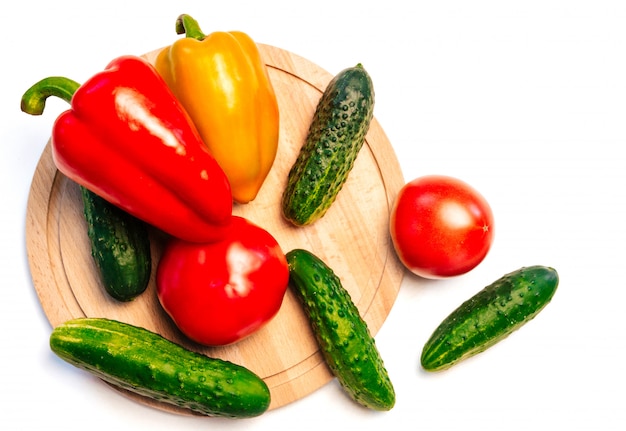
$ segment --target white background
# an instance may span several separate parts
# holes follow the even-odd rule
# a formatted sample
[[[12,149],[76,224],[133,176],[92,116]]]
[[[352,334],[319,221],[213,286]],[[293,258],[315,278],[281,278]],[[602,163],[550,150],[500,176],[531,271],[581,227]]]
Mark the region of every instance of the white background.
[[[0,319],[0,428],[4,430],[84,430],[315,429],[344,426],[353,429],[479,429],[484,430],[623,429],[626,419],[624,404],[625,371],[624,291],[626,287],[626,164],[626,2],[616,1],[333,1],[298,2],[292,1],[76,1],[2,2],[0,33],[2,44],[0,135],[2,190]],[[50,328],[31,283],[25,250],[24,221],[31,178],[57,115],[68,106],[62,100],[50,100],[44,116],[36,118],[19,112],[19,98],[30,85],[48,75],[64,75],[81,83],[118,55],[144,53],[175,41],[174,21],[181,12],[193,15],[205,31],[243,29],[257,41],[293,51],[333,73],[361,61],[369,72],[376,88],[376,114],[399,158],[406,181],[431,172],[456,176],[475,186],[490,201],[496,217],[496,239],[488,258],[471,273],[446,281],[430,282],[406,275],[396,302],[376,340],[396,389],[398,402],[392,412],[372,413],[350,402],[334,381],[304,399],[254,419],[241,421],[177,416],[134,403],[54,356],[47,345]],[[441,319],[464,300],[505,273],[535,263],[557,268],[562,281],[552,302],[537,318],[490,350],[443,373],[428,375],[419,369],[419,355],[424,342]]]

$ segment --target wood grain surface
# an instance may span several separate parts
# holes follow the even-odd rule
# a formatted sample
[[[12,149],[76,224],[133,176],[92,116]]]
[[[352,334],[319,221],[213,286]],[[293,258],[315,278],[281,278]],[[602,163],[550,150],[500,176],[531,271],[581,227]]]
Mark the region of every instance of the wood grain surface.
[[[278,315],[257,333],[234,345],[216,348],[200,346],[187,340],[172,323],[161,308],[155,293],[154,274],[165,234],[152,230],[153,275],[147,291],[131,303],[119,303],[106,295],[91,257],[78,186],[56,170],[48,143],[35,170],[28,202],[26,230],[27,248],[33,283],[45,314],[53,327],[69,319],[83,316],[112,318],[147,328],[191,349],[243,365],[260,375],[270,387],[272,397],[271,410],[304,397],[333,379],[319,351],[308,322],[292,292],[288,290]],[[335,202],[324,218],[308,227],[294,227],[282,218],[279,204],[288,173],[304,140],[317,103],[332,75],[304,58],[279,48],[259,44],[278,97],[281,123],[279,149],[273,168],[256,199],[247,205],[234,205],[234,213],[247,218],[268,230],[277,240],[284,252],[297,248],[305,248],[315,253],[333,268],[352,297],[373,334],[377,333],[391,309],[401,284],[403,270],[394,253],[388,232],[388,222],[391,205],[403,183],[401,171],[392,147],[376,118],[372,122],[366,140],[346,183]],[[180,414],[192,414],[184,410],[119,390],[135,401]],[[144,56],[152,62],[156,56],[157,50]]]

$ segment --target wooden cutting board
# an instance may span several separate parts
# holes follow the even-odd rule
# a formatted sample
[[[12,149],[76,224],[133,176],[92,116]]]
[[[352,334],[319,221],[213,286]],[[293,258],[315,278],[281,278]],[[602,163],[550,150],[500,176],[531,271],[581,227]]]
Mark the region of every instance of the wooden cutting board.
[[[90,252],[78,186],[56,170],[48,143],[35,170],[28,202],[26,232],[27,248],[33,283],[46,316],[53,327],[69,319],[83,316],[112,318],[147,328],[191,349],[246,366],[263,378],[271,389],[271,410],[304,397],[330,381],[332,377],[319,351],[308,322],[293,294],[288,290],[278,315],[260,331],[234,345],[216,348],[203,347],[185,339],[162,310],[155,293],[154,272],[165,236],[160,232],[152,231],[153,275],[147,291],[132,303],[119,303],[107,296],[98,277]],[[267,65],[278,99],[281,123],[279,149],[273,168],[256,199],[247,205],[234,205],[234,213],[247,218],[268,230],[277,240],[285,252],[295,248],[308,249],[324,260],[339,276],[375,336],[396,300],[404,270],[395,255],[388,232],[388,222],[391,205],[404,182],[396,156],[383,130],[374,117],[366,140],[346,183],[326,216],[309,227],[294,227],[281,217],[280,202],[288,173],[303,143],[317,103],[332,75],[304,58],[276,47],[260,44],[261,53]],[[136,401],[180,414],[192,414],[185,410],[119,390]],[[158,50],[145,55],[153,62]]]

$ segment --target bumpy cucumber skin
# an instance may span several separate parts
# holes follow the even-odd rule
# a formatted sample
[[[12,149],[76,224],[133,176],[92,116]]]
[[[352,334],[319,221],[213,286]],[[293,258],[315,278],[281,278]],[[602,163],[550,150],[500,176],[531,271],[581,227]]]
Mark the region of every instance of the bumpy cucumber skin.
[[[151,272],[151,265],[150,242],[147,228],[144,223],[85,188],[80,187],[83,204],[83,210],[88,229],[87,231],[91,246],[91,253],[98,269],[105,289],[110,296],[119,301],[131,301],[145,291],[149,283]]]
[[[148,330],[113,320],[101,318],[79,318],[68,321],[54,329],[50,337],[50,346],[53,352],[70,364],[85,370],[114,385],[152,399],[192,410],[204,415],[234,418],[244,418],[258,416],[268,409],[270,402],[270,392],[263,380],[245,367],[190,351]]]
[[[323,217],[333,203],[344,184],[359,152],[363,145],[373,115],[374,103],[374,92],[372,80],[360,63],[354,67],[344,69],[331,80],[319,101],[304,144],[288,175],[287,185],[282,198],[283,216],[297,226],[310,224]]]
[[[379,352],[366,324],[361,317],[349,294],[342,285],[338,277],[324,262],[306,250],[296,249],[286,254],[290,272],[290,282],[309,319],[324,358],[331,371],[349,395],[358,403],[373,410],[388,411],[395,405],[395,392]]]
[[[422,367],[428,371],[439,371],[447,369],[459,362],[482,352],[500,341],[532,319],[550,302],[557,289],[559,278],[556,269],[543,266],[524,267],[505,275],[479,292],[460,306],[441,322],[424,346],[421,357]]]

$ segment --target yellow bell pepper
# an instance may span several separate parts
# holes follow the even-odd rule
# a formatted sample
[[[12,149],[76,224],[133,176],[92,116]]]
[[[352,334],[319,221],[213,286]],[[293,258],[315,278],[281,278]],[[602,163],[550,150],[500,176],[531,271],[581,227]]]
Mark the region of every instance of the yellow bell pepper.
[[[274,162],[278,146],[279,124],[279,114],[276,96],[266,66],[262,60],[256,43],[245,33],[237,31],[203,34],[197,22],[188,15],[184,14],[177,18],[176,29],[178,34],[186,33],[186,37],[178,40],[160,52],[155,63],[156,68],[193,120],[206,146],[225,172],[230,182],[234,201],[238,203],[248,203],[256,197]]]

